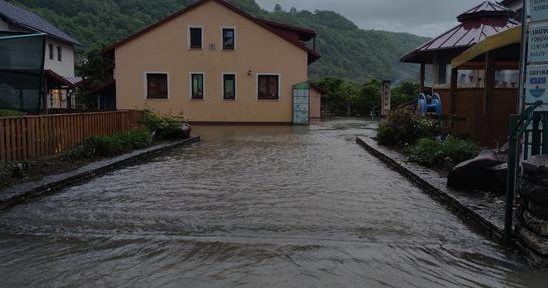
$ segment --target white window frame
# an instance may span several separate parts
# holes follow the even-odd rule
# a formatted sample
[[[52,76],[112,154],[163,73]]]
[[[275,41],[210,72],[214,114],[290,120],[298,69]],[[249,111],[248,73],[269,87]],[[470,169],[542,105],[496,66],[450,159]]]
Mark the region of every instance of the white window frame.
[[[238,98],[238,76],[236,72],[223,72],[221,75],[221,100],[226,101],[233,102],[237,100]],[[225,83],[224,78],[225,75],[234,75],[235,77],[235,95],[234,99],[226,99],[224,98],[224,94],[225,86],[224,88]]]
[[[151,71],[148,71],[144,72],[144,99],[147,101],[165,101],[170,100],[170,77],[168,72],[159,72]],[[150,74],[162,74],[166,75],[167,79],[167,98],[163,99],[153,98],[148,98],[148,77],[146,77]]]
[[[222,26],[221,29],[221,50],[224,51],[235,51],[237,46],[237,34],[236,27],[232,26]],[[224,32],[223,34],[224,29],[233,29],[234,33],[234,48],[232,49],[225,49],[224,46]]]
[[[187,36],[188,44],[188,49],[193,50],[204,50],[205,35],[203,26],[199,25],[189,25],[187,30],[188,38]],[[191,29],[193,28],[200,28],[201,30],[201,38],[202,42],[201,44],[201,48],[192,48],[191,45]]]
[[[282,84],[282,75],[279,73],[256,73],[255,85],[256,87],[255,95],[257,100],[260,101],[280,101],[282,97],[281,82]],[[258,93],[259,87],[259,80],[258,82],[259,76],[278,76],[278,99],[260,99]]]
[[[192,101],[205,101],[206,97],[206,74],[203,72],[189,72],[189,99]],[[202,75],[203,79],[203,95],[202,99],[194,99],[192,93],[192,75],[194,75],[197,74]]]

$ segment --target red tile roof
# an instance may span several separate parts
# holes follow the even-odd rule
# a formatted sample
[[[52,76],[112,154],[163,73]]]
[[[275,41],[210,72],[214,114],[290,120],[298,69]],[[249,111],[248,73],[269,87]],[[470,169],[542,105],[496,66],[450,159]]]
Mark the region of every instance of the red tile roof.
[[[458,16],[458,19],[461,23],[457,26],[427,42],[412,51],[401,58],[401,62],[416,63],[430,63],[432,60],[432,52],[439,51],[443,51],[449,54],[464,50],[481,41],[488,37],[516,26],[520,25],[519,21],[513,19],[515,12],[497,3],[486,1],[481,4],[473,8]]]
[[[56,84],[69,87],[71,88],[78,87],[81,83],[83,78],[79,77],[65,77],[60,75],[53,71],[48,69],[44,71],[46,77],[54,81]]]
[[[193,4],[192,4],[160,21],[110,46],[103,50],[104,54],[112,51],[116,48],[121,46],[162,25],[184,14],[189,11],[202,5],[210,1],[214,1],[220,4],[238,14],[246,18],[294,45],[306,51],[309,56],[309,64],[317,60],[321,57],[319,53],[307,47],[304,43],[299,41],[300,36],[296,39],[292,37],[288,37],[287,33],[280,32],[280,29],[284,27],[287,31],[294,30],[299,30],[300,33],[308,33],[313,32],[315,37],[314,31],[297,27],[274,22],[264,20],[256,18],[230,4],[223,0],[200,0]],[[277,23],[276,28],[274,28],[274,23]]]

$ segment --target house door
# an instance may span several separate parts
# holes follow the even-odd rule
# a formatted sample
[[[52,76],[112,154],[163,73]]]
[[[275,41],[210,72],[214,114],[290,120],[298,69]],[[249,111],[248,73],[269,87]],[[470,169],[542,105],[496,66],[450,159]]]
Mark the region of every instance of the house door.
[[[293,87],[293,125],[310,125],[310,88],[308,82],[298,84]]]

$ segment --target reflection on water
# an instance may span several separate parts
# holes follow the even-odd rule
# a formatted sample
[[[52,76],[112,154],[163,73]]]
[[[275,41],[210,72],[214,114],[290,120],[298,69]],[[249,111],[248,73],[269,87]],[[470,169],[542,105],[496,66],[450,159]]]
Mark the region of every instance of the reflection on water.
[[[152,161],[123,169],[0,214],[0,286],[52,287],[61,286],[81,287],[114,286],[141,287],[505,287],[546,287],[547,273],[531,271],[517,254],[507,251],[478,235],[449,212],[355,144],[355,135],[372,133],[370,123],[354,120],[339,120],[303,127],[197,127],[195,131],[202,136],[202,143],[173,151]]]

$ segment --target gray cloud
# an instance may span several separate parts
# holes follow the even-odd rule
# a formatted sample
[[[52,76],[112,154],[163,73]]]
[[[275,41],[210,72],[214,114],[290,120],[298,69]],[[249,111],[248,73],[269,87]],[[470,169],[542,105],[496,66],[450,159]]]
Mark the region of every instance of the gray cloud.
[[[357,25],[364,29],[370,29],[406,32],[424,36],[435,36],[446,31],[452,27],[457,23],[456,16],[482,2],[479,0],[335,0],[256,0],[262,7],[268,10],[273,10],[274,5],[278,3],[287,11],[293,6],[299,10],[305,9],[310,11],[319,10],[331,10],[339,13],[351,20]]]

